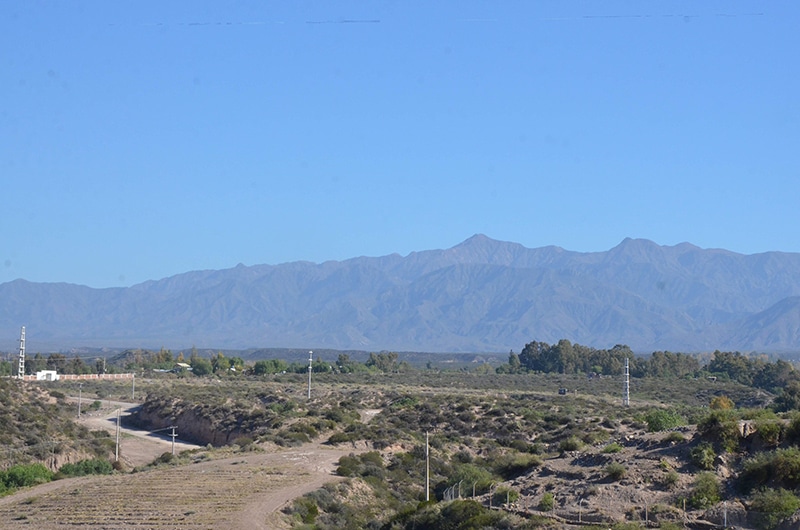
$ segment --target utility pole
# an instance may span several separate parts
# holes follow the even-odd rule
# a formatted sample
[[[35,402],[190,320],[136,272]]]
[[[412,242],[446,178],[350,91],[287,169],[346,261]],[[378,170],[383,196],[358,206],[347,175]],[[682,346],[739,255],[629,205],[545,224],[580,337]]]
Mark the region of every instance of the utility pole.
[[[19,343],[20,341],[19,353],[18,368],[17,379],[24,379],[25,368],[24,370],[25,358],[25,326],[22,326],[20,336]]]
[[[79,393],[78,412],[78,417],[80,420],[81,414],[82,394],[82,384],[84,383],[79,383]]]
[[[118,408],[117,411],[116,434],[116,445],[115,458],[115,462],[119,462],[119,456],[120,434],[120,418],[121,408]]]
[[[630,406],[630,380],[629,363],[629,359],[625,357],[625,368],[624,377],[625,375],[623,394],[623,406],[627,407]]]
[[[430,491],[430,469],[429,446],[429,434],[426,430],[426,447],[425,451],[426,457],[426,489],[425,487],[426,495],[426,501],[427,503],[430,499],[429,495]]]
[[[133,373],[132,376],[132,400],[135,400],[135,373]]]
[[[173,430],[172,431],[171,435],[172,439],[172,454],[174,457],[175,453],[175,439],[177,435],[176,433],[176,429],[177,427],[173,425],[173,426],[168,427]]]
[[[309,351],[309,357],[308,378],[308,398],[310,401],[311,397],[311,385],[312,363],[313,351]]]

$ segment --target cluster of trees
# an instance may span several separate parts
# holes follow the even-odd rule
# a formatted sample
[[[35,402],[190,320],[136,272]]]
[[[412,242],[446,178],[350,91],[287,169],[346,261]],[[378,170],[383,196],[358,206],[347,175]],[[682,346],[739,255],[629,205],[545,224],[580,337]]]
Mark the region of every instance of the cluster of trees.
[[[393,352],[382,352],[378,353],[370,353],[369,357],[366,362],[362,363],[353,359],[347,354],[339,354],[335,363],[329,364],[319,357],[313,360],[312,369],[313,373],[327,373],[331,372],[348,373],[365,373],[369,372],[392,373],[408,371],[412,368],[406,361],[399,361],[398,354]],[[299,362],[289,363],[280,359],[258,360],[250,370],[253,375],[260,375],[282,373],[306,373],[308,369],[308,364]]]
[[[65,355],[61,353],[53,353],[45,357],[40,353],[36,353],[33,357],[26,357],[25,368],[25,374],[29,375],[44,370],[55,370],[60,373],[77,374],[81,374],[104,373],[105,367],[105,358],[95,358],[87,359],[76,356],[69,358]]]
[[[684,377],[713,376],[777,393],[791,389],[795,394],[800,405],[800,375],[789,362],[781,360],[771,362],[762,356],[752,357],[736,352],[725,352],[715,351],[708,365],[702,365],[698,356],[688,354],[657,351],[646,357],[636,356],[626,345],[617,345],[610,349],[599,349],[572,343],[564,339],[553,345],[535,341],[528,343],[520,353],[510,352],[508,363],[498,368],[498,372],[522,373],[531,372],[570,374],[591,373],[602,375],[622,375],[627,358],[631,377],[680,378]]]
[[[509,362],[499,370],[513,373],[534,372],[570,374],[587,373],[595,373],[599,375],[619,375],[623,373],[626,359],[628,359],[630,374],[634,377],[682,377],[695,374],[701,370],[700,362],[696,356],[681,353],[663,352],[654,352],[650,358],[638,357],[625,345],[617,345],[610,349],[598,349],[573,343],[563,338],[556,344],[550,345],[543,342],[534,341],[527,344],[518,356],[512,351],[509,355]]]

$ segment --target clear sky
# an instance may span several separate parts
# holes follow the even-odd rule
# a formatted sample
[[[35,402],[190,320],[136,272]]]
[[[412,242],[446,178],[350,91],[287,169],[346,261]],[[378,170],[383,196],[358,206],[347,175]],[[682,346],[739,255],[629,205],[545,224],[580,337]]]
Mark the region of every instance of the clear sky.
[[[748,254],[772,250],[800,253],[800,4],[795,1],[576,1],[572,0],[396,1],[64,1],[4,0],[0,6],[0,281],[72,282],[97,287],[124,286],[194,270],[305,260],[317,262],[450,247],[477,233],[531,247],[554,245],[577,251],[605,251],[630,236],[670,245],[684,241]]]

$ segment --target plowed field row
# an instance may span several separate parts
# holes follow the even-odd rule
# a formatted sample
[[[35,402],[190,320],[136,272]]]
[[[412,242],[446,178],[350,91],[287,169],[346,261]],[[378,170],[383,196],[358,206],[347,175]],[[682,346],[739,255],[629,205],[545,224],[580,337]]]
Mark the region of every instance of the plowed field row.
[[[10,498],[0,499],[0,528],[33,528],[45,530],[141,528],[156,529],[205,529],[266,528],[266,517],[293,498],[336,478],[332,474],[334,464],[345,451],[316,446],[310,449],[248,455],[182,466],[167,466],[137,473],[98,477],[88,477],[58,481],[18,493]]]

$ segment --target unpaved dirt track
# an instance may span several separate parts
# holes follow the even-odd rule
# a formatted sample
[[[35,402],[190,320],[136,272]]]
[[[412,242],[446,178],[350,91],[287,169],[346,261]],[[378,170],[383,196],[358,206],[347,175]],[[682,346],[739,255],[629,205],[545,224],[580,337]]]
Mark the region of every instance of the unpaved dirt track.
[[[80,530],[136,528],[149,529],[199,529],[254,530],[283,528],[280,509],[293,499],[338,478],[333,474],[338,458],[353,451],[317,444],[308,444],[300,448],[261,453],[254,452],[182,466],[165,466],[138,473],[62,480],[18,492],[14,495],[0,499],[0,528],[34,528],[42,530]]]
[[[114,435],[116,431],[117,409],[120,409],[121,424],[120,459],[124,464],[130,468],[150,463],[163,453],[171,451],[172,447],[172,439],[166,435],[167,431],[152,432],[125,426],[125,418],[141,405],[123,402],[104,401],[104,408],[99,411],[83,413],[79,421],[91,430],[105,430]],[[176,454],[189,449],[194,449],[201,446],[180,440],[180,432],[175,442],[175,450]]]

